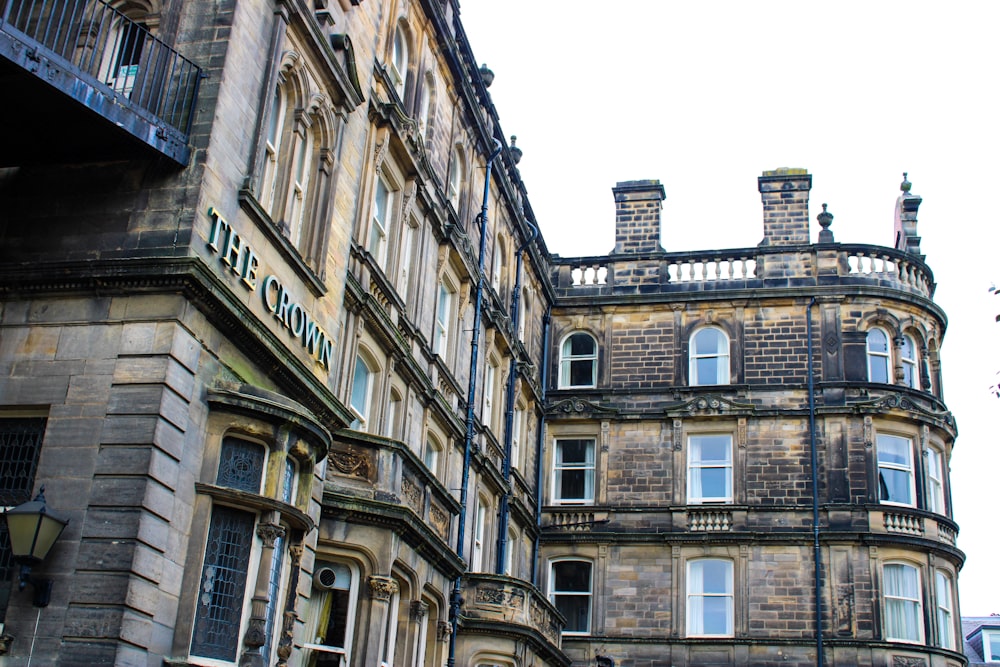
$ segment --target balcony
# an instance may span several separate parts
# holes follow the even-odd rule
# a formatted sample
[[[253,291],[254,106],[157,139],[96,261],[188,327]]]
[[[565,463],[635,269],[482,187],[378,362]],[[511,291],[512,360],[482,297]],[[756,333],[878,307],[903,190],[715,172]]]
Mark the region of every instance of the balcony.
[[[180,165],[186,165],[190,156],[188,140],[202,70],[103,0],[0,0],[0,77],[4,85],[6,103],[0,112],[0,120],[7,129],[0,167],[66,161],[75,162],[130,158],[150,148]]]
[[[565,621],[550,601],[530,583],[506,576],[476,573],[467,575],[462,612],[462,622],[465,627],[476,627],[482,632],[493,631],[503,635],[516,634],[536,643],[535,649],[543,654],[561,655],[561,634]]]

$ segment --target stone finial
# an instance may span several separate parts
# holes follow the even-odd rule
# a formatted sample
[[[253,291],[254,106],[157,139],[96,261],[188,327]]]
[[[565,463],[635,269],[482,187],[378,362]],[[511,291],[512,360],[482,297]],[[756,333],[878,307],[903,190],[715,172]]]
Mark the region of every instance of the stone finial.
[[[907,172],[903,172],[903,181],[900,186],[901,193],[896,202],[894,221],[894,248],[916,256],[922,259],[925,256],[920,253],[920,237],[917,233],[917,215],[919,207],[922,202],[922,198],[910,192],[912,185],[909,181]]]
[[[522,149],[516,146],[516,142],[517,138],[515,134],[510,136],[511,143],[509,149],[513,160],[515,165],[519,164],[520,161],[523,155]]]
[[[817,220],[822,228],[819,234],[818,243],[830,243],[834,242],[833,234],[829,229],[834,217],[832,214],[827,211],[827,203],[823,203],[822,206],[823,211],[817,216]]]
[[[489,88],[494,80],[495,76],[494,72],[491,69],[490,70],[484,62],[479,69],[485,87]]]

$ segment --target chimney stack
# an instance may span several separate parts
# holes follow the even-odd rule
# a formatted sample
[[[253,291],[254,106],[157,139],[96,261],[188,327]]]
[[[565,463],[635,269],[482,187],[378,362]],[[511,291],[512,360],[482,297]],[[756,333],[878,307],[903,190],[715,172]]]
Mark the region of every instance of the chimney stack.
[[[762,198],[763,208],[764,236],[760,245],[773,246],[805,245],[810,243],[809,227],[808,204],[812,178],[805,168],[780,168],[775,170],[765,171],[758,179],[758,188]]]
[[[613,254],[634,253],[664,252],[660,243],[662,202],[665,198],[665,192],[659,180],[638,180],[632,181],[618,182],[613,191],[616,204],[616,241]]]

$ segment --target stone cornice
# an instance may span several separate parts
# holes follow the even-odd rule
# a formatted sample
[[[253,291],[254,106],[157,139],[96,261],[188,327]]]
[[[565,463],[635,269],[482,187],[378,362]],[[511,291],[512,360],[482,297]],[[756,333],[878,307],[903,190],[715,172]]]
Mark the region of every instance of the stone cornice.
[[[319,377],[301,360],[291,352],[286,344],[251,312],[247,304],[236,297],[214,272],[200,258],[194,257],[58,262],[4,266],[0,271],[0,296],[5,300],[69,295],[92,296],[169,293],[180,294],[187,299],[236,346],[261,368],[266,369],[274,383],[288,394],[293,395],[330,430],[349,424],[354,417]]]

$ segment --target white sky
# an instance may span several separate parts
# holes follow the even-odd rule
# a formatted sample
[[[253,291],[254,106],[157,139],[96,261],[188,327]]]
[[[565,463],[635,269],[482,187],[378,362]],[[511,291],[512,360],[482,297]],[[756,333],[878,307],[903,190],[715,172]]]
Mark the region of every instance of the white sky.
[[[960,435],[952,461],[952,489],[960,546],[969,558],[960,577],[961,614],[968,616],[1000,612],[1000,577],[997,572],[1000,465],[996,428],[1000,402],[987,392],[1000,368],[1000,297],[987,292],[993,281],[1000,286],[997,169],[1000,138],[997,127],[1000,3],[981,1],[700,2],[663,0],[600,2],[557,0],[463,0],[462,19],[477,59],[497,73],[490,91],[506,135],[516,134],[524,155],[519,168],[548,248],[564,257],[605,254],[614,246],[614,206],[611,188],[619,181],[654,178],[665,186],[663,247],[669,251],[756,246],[762,236],[762,213],[756,178],[765,169],[805,166],[814,177],[810,211],[813,241],[820,228],[814,219],[826,201],[835,217],[832,227],[836,241],[893,245],[893,209],[904,170],[923,201],[918,218],[923,251],[939,285],[935,298],[951,318],[942,353],[946,401],[958,420]]]

